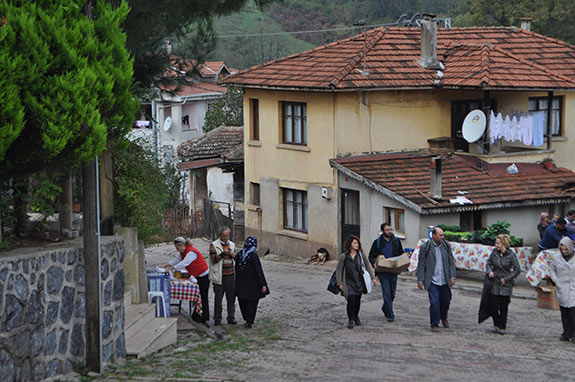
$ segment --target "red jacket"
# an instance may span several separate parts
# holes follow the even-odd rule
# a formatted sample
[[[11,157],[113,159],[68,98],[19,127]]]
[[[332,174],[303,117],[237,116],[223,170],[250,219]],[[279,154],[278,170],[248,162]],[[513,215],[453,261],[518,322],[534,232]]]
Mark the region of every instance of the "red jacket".
[[[189,274],[197,278],[200,275],[209,269],[208,265],[201,253],[197,249],[192,246],[187,246],[184,252],[180,254],[182,261],[191,250],[197,254],[197,258],[189,264],[186,268]]]

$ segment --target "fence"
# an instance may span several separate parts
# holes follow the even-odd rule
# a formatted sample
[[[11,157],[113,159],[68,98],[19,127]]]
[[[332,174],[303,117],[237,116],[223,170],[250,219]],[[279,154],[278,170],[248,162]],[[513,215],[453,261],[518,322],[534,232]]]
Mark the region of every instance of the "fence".
[[[179,236],[188,237],[192,237],[191,221],[189,207],[185,206],[180,207],[167,208],[164,212],[164,224],[166,239],[170,241]]]

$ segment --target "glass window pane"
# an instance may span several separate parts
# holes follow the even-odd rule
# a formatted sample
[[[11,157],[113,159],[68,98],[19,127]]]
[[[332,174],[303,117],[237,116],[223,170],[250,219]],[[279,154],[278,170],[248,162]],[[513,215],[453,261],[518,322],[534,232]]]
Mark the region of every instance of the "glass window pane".
[[[535,99],[529,99],[529,107],[528,105],[529,111],[536,111],[537,109],[537,100]]]
[[[539,110],[547,110],[548,106],[548,104],[547,99],[540,99],[539,102]]]
[[[554,98],[552,104],[552,108],[555,109],[559,109],[560,107],[560,98]]]
[[[284,142],[287,143],[291,143],[293,138],[292,133],[292,119],[291,115],[286,115],[284,121]]]
[[[552,122],[551,120],[552,126],[552,133],[553,135],[557,135],[560,134],[560,113],[558,110],[554,110],[553,112],[552,110]]]
[[[398,211],[398,226],[397,231],[403,233],[405,232],[404,217],[404,212],[402,211]]]

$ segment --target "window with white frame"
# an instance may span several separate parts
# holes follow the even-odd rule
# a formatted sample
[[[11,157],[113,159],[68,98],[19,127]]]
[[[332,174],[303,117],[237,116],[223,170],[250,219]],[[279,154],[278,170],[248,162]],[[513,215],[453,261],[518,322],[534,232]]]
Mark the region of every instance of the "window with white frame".
[[[282,143],[298,145],[307,145],[307,107],[306,103],[292,102],[283,101],[282,104]]]
[[[405,234],[405,210],[396,208],[384,207],[383,210],[383,220],[389,223],[395,233],[401,234]]]
[[[293,230],[304,232],[307,232],[308,228],[308,215],[307,196],[307,192],[298,190],[284,188],[282,189],[283,195],[283,228]]]

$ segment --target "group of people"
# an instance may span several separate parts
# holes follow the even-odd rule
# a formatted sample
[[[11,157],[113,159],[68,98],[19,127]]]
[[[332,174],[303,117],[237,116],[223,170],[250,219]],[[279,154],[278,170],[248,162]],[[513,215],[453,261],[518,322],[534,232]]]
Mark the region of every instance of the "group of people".
[[[396,319],[393,308],[397,284],[397,273],[376,272],[377,257],[382,256],[389,258],[401,255],[403,250],[400,240],[393,235],[391,224],[383,223],[380,228],[382,234],[373,242],[368,257],[364,254],[359,236],[351,235],[344,244],[344,252],[340,255],[336,270],[337,284],[347,302],[348,329],[361,324],[359,313],[362,294],[368,293],[378,278],[381,285],[383,304],[381,309],[387,321],[392,322]],[[440,323],[445,328],[449,328],[448,313],[452,296],[451,289],[456,283],[456,269],[454,256],[441,228],[436,227],[432,230],[431,239],[420,247],[417,271],[417,284],[419,289],[425,289],[428,293],[431,332],[440,332]],[[493,322],[493,332],[502,335],[506,333],[508,310],[514,285],[520,273],[520,265],[514,251],[510,249],[510,235],[502,234],[495,239],[495,246],[486,263],[484,285],[478,313],[478,324],[491,317]],[[561,237],[555,247],[559,249],[559,253],[553,257],[551,269],[551,279],[557,285],[556,294],[560,306],[563,328],[562,341],[575,340],[575,266],[574,245],[569,236]],[[567,217],[575,218],[575,211],[570,211]]]
[[[542,250],[558,248],[559,242],[563,237],[570,237],[571,239],[575,239],[575,210],[569,210],[564,218],[556,213],[552,221],[550,219],[549,214],[543,211],[540,216],[540,221],[537,227],[541,240],[538,246],[540,250]]]
[[[237,297],[245,328],[252,328],[255,319],[259,300],[269,294],[269,290],[257,252],[257,238],[250,235],[245,241],[242,249],[236,253],[236,248],[234,242],[230,240],[231,230],[227,227],[221,227],[219,231],[219,238],[211,243],[209,247],[209,254],[205,257],[193,245],[192,240],[181,237],[174,238],[174,246],[180,255],[161,267],[186,273],[196,278],[200,292],[202,303],[202,313],[201,317],[194,309],[192,316],[193,320],[209,326],[208,322],[210,318],[208,296],[210,280],[213,284],[214,300],[214,326],[221,325],[223,308],[222,303],[225,294],[227,309],[227,324],[236,325],[235,312],[235,301]]]

